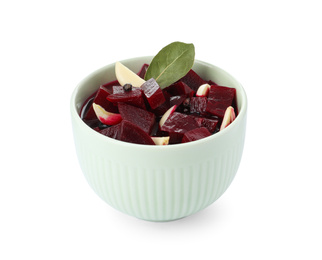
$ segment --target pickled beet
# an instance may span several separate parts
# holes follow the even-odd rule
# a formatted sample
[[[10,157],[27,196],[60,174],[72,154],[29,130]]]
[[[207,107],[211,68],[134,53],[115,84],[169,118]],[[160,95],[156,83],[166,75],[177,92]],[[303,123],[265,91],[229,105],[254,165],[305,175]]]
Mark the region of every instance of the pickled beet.
[[[208,82],[204,80],[195,72],[195,71],[191,69],[180,81],[181,81],[188,85],[192,90],[196,92],[200,86],[204,84]]]
[[[106,87],[102,85],[97,92],[97,93],[93,101],[93,103],[94,103],[103,107],[106,111],[114,113],[118,113],[118,109],[116,105],[115,106],[112,101],[111,103],[108,99],[107,101],[107,96],[111,95],[111,92]]]
[[[98,132],[106,136],[116,139],[118,139],[118,136],[120,128],[120,124],[116,124],[118,125],[113,125],[113,126],[102,129],[98,129]]]
[[[173,112],[164,123],[161,128],[162,131],[168,133],[166,134],[170,136],[170,144],[181,143],[182,138],[184,133],[199,127],[198,123],[195,120],[193,116],[177,112]]]
[[[213,115],[223,118],[224,114],[226,110],[229,106],[233,105],[236,93],[236,89],[222,86],[212,85],[211,85],[208,96],[208,100],[207,104],[206,111]]]
[[[208,96],[208,100],[210,100],[214,102],[220,101],[221,102],[226,102],[230,104],[228,105],[232,105],[232,103],[236,94],[236,89],[222,86],[211,85],[210,88]]]
[[[146,72],[149,66],[148,64],[143,64],[143,65],[138,73],[138,77],[139,76],[143,79],[144,79]]]
[[[151,112],[125,103],[119,102],[118,104],[118,108],[123,120],[126,120],[136,125],[147,133],[150,134],[154,124],[155,124],[155,115]]]
[[[141,88],[151,108],[154,109],[161,105],[162,104],[166,101],[162,91],[160,87],[154,78],[149,79],[149,80],[142,84]]]
[[[198,123],[199,127],[203,127],[207,128],[210,133],[214,133],[218,130],[217,127],[219,120],[217,119],[212,119],[204,117],[195,117],[196,122]]]
[[[180,95],[176,96],[171,96],[170,99],[170,107],[174,106],[172,105],[180,106],[187,98],[187,96],[185,95]]]
[[[228,102],[224,101],[220,102],[222,101],[213,102],[210,100],[208,100],[207,104],[206,111],[215,116],[217,116],[222,119],[228,106],[230,106],[230,104]]]
[[[165,102],[161,104],[161,105],[154,109],[149,110],[157,116],[155,117],[162,117],[163,114],[171,107],[170,102],[171,95],[168,93],[164,91],[163,90],[163,94],[165,98]]]
[[[202,115],[206,113],[207,101],[207,97],[192,97],[190,101],[190,113],[197,113]]]
[[[111,95],[113,93],[112,90],[114,86],[120,86],[119,82],[116,80],[114,81],[113,81],[106,83],[100,86],[104,87]]]
[[[190,97],[194,95],[195,91],[188,86],[188,85],[181,81],[179,81],[173,84],[168,87],[167,87],[163,90],[174,96],[179,96],[183,95],[190,96]]]
[[[151,137],[144,131],[141,128],[134,124],[126,120],[122,120],[122,121],[119,126],[119,132],[117,138],[119,140],[131,143],[140,144],[154,145],[154,143]]]
[[[173,112],[164,123],[161,128],[162,131],[184,133],[188,131],[199,127],[193,116],[177,112]]]
[[[137,107],[143,108],[145,109],[146,108],[142,94],[142,89],[138,88],[133,88],[132,91],[124,91],[123,87],[119,87],[121,88],[113,88],[113,90],[114,92],[114,89],[118,89],[117,93],[114,93],[106,97],[107,100],[116,104],[119,102],[125,102],[129,104],[133,105]]]
[[[124,90],[124,86],[113,86],[112,91],[111,95],[112,94],[117,94],[127,92]]]
[[[182,139],[182,143],[184,143],[194,141],[210,136],[211,134],[205,127],[201,127],[189,131],[184,134]]]

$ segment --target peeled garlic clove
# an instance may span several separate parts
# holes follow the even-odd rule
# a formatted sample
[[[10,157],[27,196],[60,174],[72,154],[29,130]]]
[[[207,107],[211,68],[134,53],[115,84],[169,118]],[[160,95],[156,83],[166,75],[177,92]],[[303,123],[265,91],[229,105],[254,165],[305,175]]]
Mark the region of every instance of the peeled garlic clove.
[[[144,80],[132,71],[121,63],[120,62],[116,62],[115,65],[115,71],[116,77],[118,81],[122,86],[126,84],[130,84],[134,87],[139,87],[146,81]]]
[[[168,136],[164,137],[151,137],[155,144],[156,145],[168,145],[169,143],[169,141],[170,137]]]
[[[174,105],[166,111],[161,118],[159,122],[159,125],[161,128],[164,123],[168,118],[175,110],[177,106],[178,105]]]
[[[220,129],[220,131],[227,127],[235,118],[235,114],[234,109],[232,106],[228,106],[226,110],[224,115],[222,123]]]
[[[206,97],[208,95],[210,88],[210,86],[207,82],[206,84],[202,84],[201,87],[200,85],[196,93],[196,96],[199,97]]]
[[[112,113],[107,111],[102,107],[101,106],[94,103],[93,104],[93,108],[96,115],[99,120],[104,124],[109,125],[113,125],[117,124],[122,121],[122,119],[121,115],[116,113]]]

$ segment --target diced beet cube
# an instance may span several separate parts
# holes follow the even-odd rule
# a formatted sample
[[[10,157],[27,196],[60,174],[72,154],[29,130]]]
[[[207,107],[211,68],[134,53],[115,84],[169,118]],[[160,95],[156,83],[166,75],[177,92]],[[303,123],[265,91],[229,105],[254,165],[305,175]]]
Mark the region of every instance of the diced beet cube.
[[[170,105],[170,101],[171,95],[165,91],[163,91],[163,94],[165,98],[165,102],[163,103],[155,109],[151,109],[151,113],[152,111],[157,117],[161,117],[171,106]]]
[[[120,128],[120,124],[116,124],[118,125],[114,125],[110,127],[108,127],[97,131],[100,133],[106,136],[116,139],[118,139],[118,136]]]
[[[196,92],[200,86],[204,84],[208,82],[204,80],[195,72],[195,71],[191,69],[180,81],[184,82],[186,84],[193,90]]]
[[[94,103],[101,106],[102,107],[107,111],[113,113],[118,113],[118,109],[116,105],[115,106],[112,101],[111,103],[108,99],[107,101],[107,96],[111,95],[110,91],[105,87],[103,86],[104,85],[100,86],[99,90],[98,90],[93,102]]]
[[[114,86],[120,86],[119,82],[116,80],[114,81],[112,81],[102,85],[102,87],[103,87],[111,94],[113,93],[112,90]]]
[[[228,106],[232,106],[235,99],[236,91],[236,89],[222,86],[211,85],[209,92],[208,99],[208,101],[206,111],[212,114],[221,118],[223,118],[225,112]]]
[[[202,128],[202,123],[204,119],[204,117],[195,116],[194,118],[198,124],[200,128],[201,126]]]
[[[210,136],[212,134],[204,127],[200,127],[202,128],[197,128],[189,131],[184,134],[182,139],[182,143],[184,143],[194,141]]]
[[[102,85],[101,85],[98,90],[96,94],[94,99],[94,103],[95,103],[103,107],[102,104],[103,103],[106,101],[106,97],[111,94],[112,94],[110,90],[109,90],[105,87]]]
[[[197,122],[199,126],[199,127],[203,127],[207,128],[210,133],[214,133],[216,130],[217,125],[219,121],[220,120],[214,119],[212,119],[204,117],[195,117],[195,119]]]
[[[124,89],[123,86],[113,86],[112,90],[112,94],[115,94],[124,93]]]
[[[137,75],[141,77],[143,79],[144,79],[146,72],[149,66],[148,64],[144,64],[141,68],[138,74]]]
[[[211,85],[208,96],[208,99],[213,101],[217,101],[229,103],[229,105],[232,105],[234,99],[236,94],[236,89],[222,86]]]
[[[86,108],[86,111],[82,111],[81,117],[88,125],[92,125],[96,124],[95,119],[96,121],[97,117],[93,108],[92,104],[95,103],[99,105],[105,109],[107,111],[113,113],[118,113],[118,109],[116,105],[115,105],[111,102],[105,99],[109,94],[110,96],[110,90],[109,90],[103,85],[101,85],[99,89],[92,95],[94,96],[84,103],[84,107],[82,109]]]
[[[202,115],[206,113],[207,101],[207,97],[192,97],[190,101],[190,113],[197,113]]]
[[[141,85],[141,89],[142,89],[145,96],[151,108],[154,109],[156,108],[165,102],[165,98],[161,89],[157,82],[156,82],[154,78],[151,78]]]
[[[174,105],[178,106],[177,107],[179,106],[186,100],[187,96],[185,95],[180,95],[176,96],[171,96],[170,99],[170,107],[172,107]]]
[[[174,83],[171,85],[165,88],[164,90],[173,96],[179,96],[183,95],[190,96],[190,97],[194,95],[195,91],[191,89],[188,85],[181,81],[177,81],[179,82]]]
[[[169,144],[178,144],[182,142],[183,134],[184,133],[171,132],[170,133],[166,133],[168,134],[166,135],[170,137],[169,142]]]
[[[139,144],[155,145],[151,137],[144,131],[141,128],[134,124],[126,120],[122,120],[119,127],[118,140],[119,140],[132,143]]]
[[[145,109],[146,108],[142,94],[142,90],[139,88],[137,88],[133,87],[132,91],[124,91],[124,89],[122,90],[119,88],[115,87],[114,89],[118,89],[121,91],[117,93],[114,93],[106,97],[109,101],[114,103],[123,102],[130,104],[137,107]]]
[[[231,105],[229,102],[225,101],[213,101],[208,99],[206,110],[206,112],[207,112],[222,119],[224,115],[227,108],[228,107]]]
[[[142,129],[147,133],[150,134],[154,124],[155,124],[155,115],[151,112],[145,110],[125,103],[120,102],[118,105],[119,112],[124,120],[126,120],[136,125]]]
[[[210,133],[214,133],[216,130],[216,128],[218,124],[219,120],[215,119],[204,118],[204,120],[202,122],[202,126],[207,128]]]
[[[177,112],[173,112],[164,123],[161,128],[161,130],[169,133],[170,137],[170,143],[173,143],[174,135],[176,140],[180,140],[185,132],[186,132],[199,127],[198,123],[195,120],[193,116]]]

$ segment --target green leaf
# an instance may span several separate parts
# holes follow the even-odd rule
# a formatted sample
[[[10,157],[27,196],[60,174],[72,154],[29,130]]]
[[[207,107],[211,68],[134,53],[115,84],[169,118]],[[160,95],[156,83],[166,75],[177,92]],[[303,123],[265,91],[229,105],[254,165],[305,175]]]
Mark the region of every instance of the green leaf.
[[[154,78],[162,89],[168,86],[177,81],[187,74],[192,67],[194,62],[195,53],[195,49],[193,44],[188,44],[180,42],[174,42],[162,48],[159,52],[153,59],[150,64],[148,68],[145,76],[145,80],[149,80],[150,78]]]

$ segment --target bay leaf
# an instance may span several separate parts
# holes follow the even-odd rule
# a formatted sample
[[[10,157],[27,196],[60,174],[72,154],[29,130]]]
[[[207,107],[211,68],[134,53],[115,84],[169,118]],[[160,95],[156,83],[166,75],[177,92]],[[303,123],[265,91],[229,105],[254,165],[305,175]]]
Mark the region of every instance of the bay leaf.
[[[164,48],[159,51],[157,55],[153,58],[148,68],[145,76],[145,80],[149,80],[150,78],[154,78],[162,89],[168,86],[177,81],[187,74],[192,67],[194,62],[195,53],[195,49],[193,44],[188,44],[181,42],[174,42],[164,47]]]

